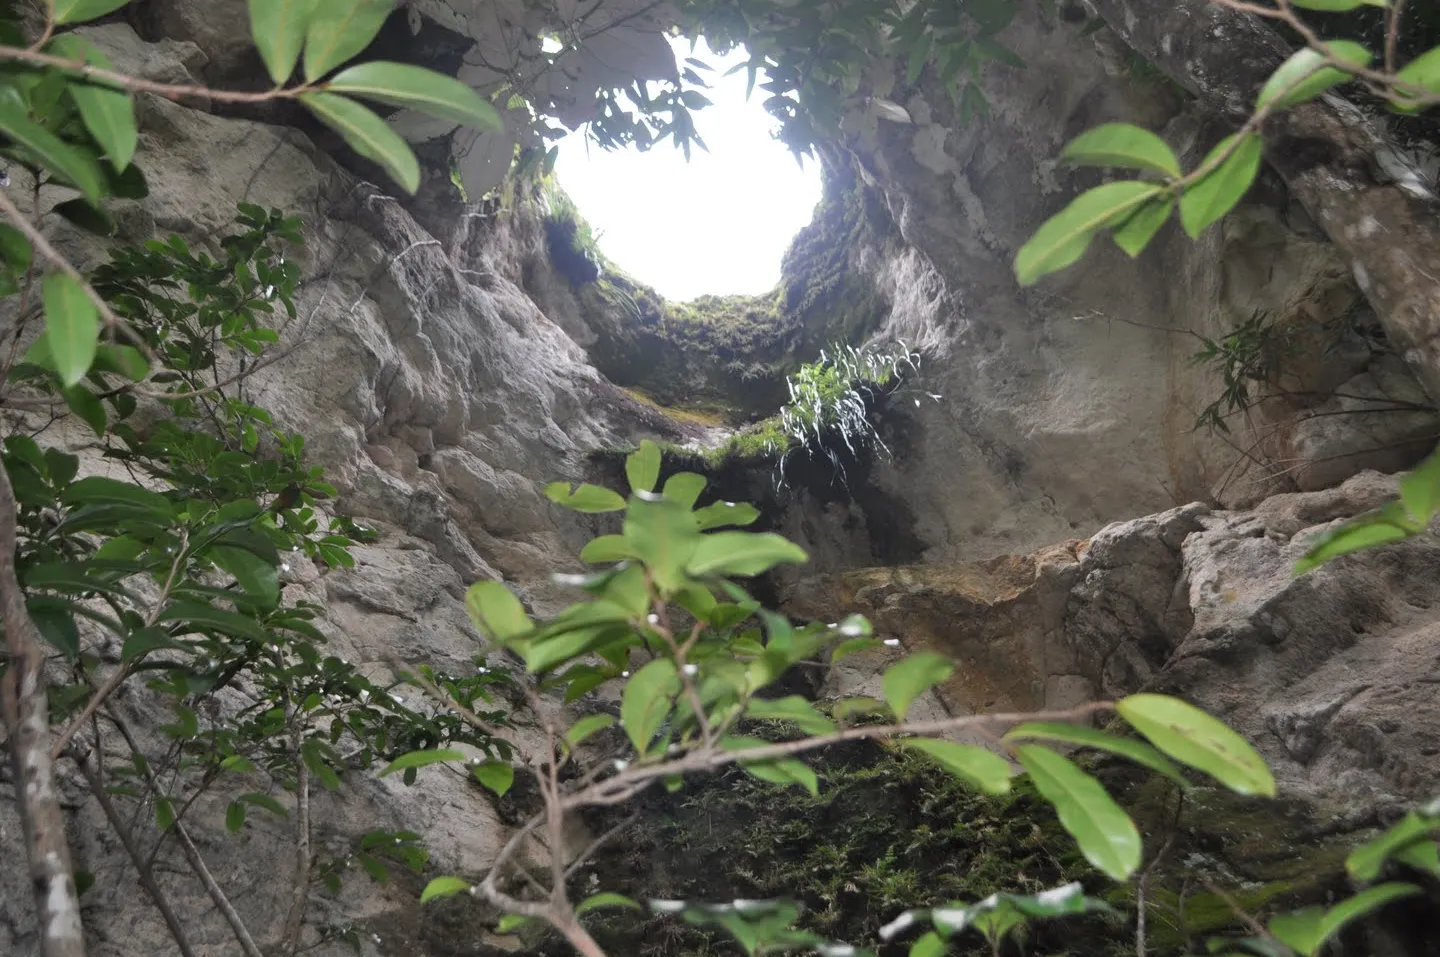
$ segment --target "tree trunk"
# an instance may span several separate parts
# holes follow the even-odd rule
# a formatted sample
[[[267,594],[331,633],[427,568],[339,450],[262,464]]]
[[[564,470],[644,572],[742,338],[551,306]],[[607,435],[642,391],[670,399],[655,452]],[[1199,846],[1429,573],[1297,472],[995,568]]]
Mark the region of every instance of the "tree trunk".
[[[1395,158],[1376,122],[1336,96],[1327,96],[1285,111],[1267,121],[1263,132],[1267,159],[1350,264],[1358,284],[1374,308],[1388,336],[1432,398],[1440,405],[1440,202],[1428,184],[1397,171],[1393,177],[1383,172],[1382,161]],[[1260,86],[1291,52],[1279,35],[1259,19],[1205,0],[1086,0],[1124,41],[1208,105],[1239,124],[1251,114]]]

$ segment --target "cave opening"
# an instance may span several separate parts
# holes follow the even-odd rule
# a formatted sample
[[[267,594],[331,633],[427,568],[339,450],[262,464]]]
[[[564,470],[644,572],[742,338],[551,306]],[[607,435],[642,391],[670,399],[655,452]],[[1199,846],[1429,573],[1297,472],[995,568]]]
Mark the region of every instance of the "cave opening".
[[[702,148],[682,150],[662,138],[644,148],[601,149],[578,130],[560,141],[554,178],[590,229],[582,243],[617,268],[673,302],[690,302],[704,295],[764,295],[774,290],[781,278],[781,260],[797,233],[810,222],[822,194],[821,165],[814,157],[798,158],[776,138],[777,119],[764,108],[765,91],[751,88],[744,66],[750,55],[741,45],[717,54],[702,37],[695,42],[674,36],[668,39],[685,78],[685,95]]]

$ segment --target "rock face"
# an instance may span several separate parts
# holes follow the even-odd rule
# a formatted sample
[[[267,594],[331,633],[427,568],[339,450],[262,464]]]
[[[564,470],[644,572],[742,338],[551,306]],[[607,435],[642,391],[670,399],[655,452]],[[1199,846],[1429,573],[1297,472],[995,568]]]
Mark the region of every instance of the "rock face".
[[[1440,786],[1435,744],[1440,722],[1433,704],[1433,683],[1440,679],[1440,534],[1334,561],[1298,579],[1290,572],[1311,539],[1338,520],[1376,506],[1395,496],[1394,480],[1367,471],[1330,491],[1276,495],[1249,511],[1215,511],[1198,504],[1106,527],[1092,538],[1018,557],[853,571],[799,582],[785,595],[786,607],[796,614],[833,617],[841,611],[860,611],[907,650],[932,649],[952,657],[960,666],[938,694],[951,713],[1060,707],[1147,690],[1180,694],[1230,723],[1258,746],[1288,793],[1308,796],[1330,806],[1376,805],[1425,797]]]
[[[1188,361],[1198,344],[1262,309],[1286,323],[1339,322],[1360,298],[1345,264],[1275,185],[1196,243],[1169,233],[1137,263],[1107,248],[1037,291],[1020,291],[1009,272],[1012,254],[1037,225],[1094,176],[1055,169],[1053,155],[1074,132],[1119,117],[1160,129],[1192,159],[1216,137],[1217,126],[1168,88],[1128,78],[1125,57],[1105,30],[1079,41],[1072,26],[1024,11],[1008,38],[1031,68],[985,78],[991,117],[966,123],[927,84],[891,90],[916,123],[857,132],[851,148],[904,240],[839,257],[864,266],[890,310],[881,333],[925,350],[923,386],[943,398],[887,417],[896,458],[867,467],[860,494],[804,488],[766,520],[812,549],[825,576],[789,586],[790,609],[832,620],[838,608],[863,611],[908,648],[935,647],[963,665],[926,707],[939,711],[1063,705],[1148,687],[1181,693],[1222,716],[1259,744],[1290,792],[1346,808],[1424,796],[1440,785],[1432,693],[1440,636],[1435,536],[1340,561],[1297,581],[1288,574],[1308,535],[1391,495],[1394,483],[1360,468],[1405,466],[1436,421],[1405,370],[1361,342],[1304,368],[1233,442],[1257,447],[1246,465],[1231,445],[1188,430],[1216,384]],[[352,572],[294,572],[294,592],[322,605],[334,652],[381,674],[392,657],[463,668],[479,648],[463,607],[463,587],[477,578],[507,579],[541,615],[568,600],[548,576],[569,567],[592,526],[544,500],[543,481],[594,475],[590,452],[648,437],[680,443],[706,435],[616,390],[577,343],[596,334],[547,258],[544,231],[531,208],[456,207],[430,197],[406,205],[361,179],[295,128],[215,115],[140,96],[141,158],[154,194],[115,208],[127,240],[176,231],[197,249],[215,240],[240,200],[282,208],[306,219],[301,319],[285,330],[286,361],[257,374],[255,399],[300,433],[341,492],[332,507],[379,530]],[[444,776],[417,791],[374,778],[316,800],[316,847],[339,853],[370,828],[412,829],[425,835],[438,867],[474,874],[492,859],[514,821],[466,780]],[[148,43],[119,21],[85,31],[121,68],[170,83],[248,76],[254,59],[233,50],[241,6],[167,0],[149,7]],[[98,884],[86,897],[93,954],[128,957],[171,952],[163,925],[135,887],[132,868],[79,780],[62,781],[75,816],[71,844]],[[272,940],[284,912],[292,833],[263,818],[238,838],[225,836],[222,807],[201,804],[192,816],[194,841],[257,936]],[[414,887],[350,878],[338,898],[316,898],[311,923],[354,928],[365,955],[493,954],[509,942],[485,939],[477,916],[438,943],[419,929]],[[157,878],[208,954],[235,953],[232,938],[170,843],[157,855]],[[35,954],[29,899],[19,868],[0,869],[0,954]],[[119,703],[147,746],[167,718],[143,691]],[[1350,420],[1304,394],[1343,383],[1361,413]],[[7,780],[0,777],[0,846],[13,855],[17,829]],[[93,473],[108,467],[78,428],[54,426]],[[54,242],[80,263],[94,261],[92,241],[56,226]],[[1290,481],[1311,490],[1350,478],[1337,489],[1274,496],[1245,511],[1214,509],[1257,499]],[[875,660],[833,676],[847,690],[874,681]],[[514,735],[522,754],[539,745],[523,722]],[[881,559],[927,563],[873,569]]]

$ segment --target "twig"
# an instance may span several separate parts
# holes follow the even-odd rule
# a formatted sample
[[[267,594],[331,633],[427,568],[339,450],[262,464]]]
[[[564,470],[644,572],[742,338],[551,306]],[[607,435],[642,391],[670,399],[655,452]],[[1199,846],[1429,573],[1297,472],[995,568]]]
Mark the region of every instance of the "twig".
[[[38,67],[49,67],[76,74],[99,85],[116,87],[136,92],[150,93],[175,101],[185,97],[207,98],[219,102],[236,104],[257,103],[278,99],[292,98],[307,91],[324,88],[325,84],[307,84],[297,87],[256,92],[238,92],[215,90],[201,85],[171,84],[147,80],[36,50],[4,46],[0,46],[0,61],[14,61]]]
[[[102,781],[97,771],[91,767],[86,756],[70,751],[70,755],[85,777],[95,798],[136,869],[138,881],[162,916],[177,946],[182,957],[196,957],[182,925],[154,878],[152,870],[134,840],[133,835],[106,792]]]
[[[0,467],[0,616],[12,660],[0,686],[0,710],[8,727],[16,797],[40,929],[42,957],[84,957],[83,929],[49,745],[50,727],[44,670],[45,658],[41,636],[29,613],[15,570],[17,502],[7,473]]]
[[[286,920],[278,953],[294,955],[298,953],[306,908],[308,903],[311,874],[309,783],[309,770],[304,761],[301,745],[302,725],[298,724],[292,738],[294,767],[296,776],[296,815],[295,884],[292,901]]]
[[[240,916],[214,878],[199,851],[191,839],[178,815],[170,830],[174,832],[184,855],[192,870],[200,880],[207,893],[228,924],[246,957],[265,957],[254,941]],[[107,711],[108,716],[123,736],[132,752],[141,758],[140,767],[148,783],[158,797],[161,793],[159,783],[149,765],[143,758],[143,752],[126,725],[111,711]]]

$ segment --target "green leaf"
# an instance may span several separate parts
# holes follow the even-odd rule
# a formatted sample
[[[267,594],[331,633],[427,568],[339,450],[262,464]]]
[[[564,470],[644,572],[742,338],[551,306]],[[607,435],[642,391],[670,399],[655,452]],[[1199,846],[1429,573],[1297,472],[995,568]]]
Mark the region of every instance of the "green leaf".
[[[520,601],[509,588],[499,581],[479,581],[471,586],[466,592],[466,609],[476,627],[485,638],[503,645],[532,631],[533,626]]]
[[[1416,57],[1397,73],[1397,79],[1419,87],[1430,93],[1440,92],[1440,47],[1436,47]],[[1399,103],[1403,106],[1409,98],[1405,94],[1399,93]]]
[[[381,771],[379,776],[386,776],[397,771],[427,766],[432,764],[455,761],[466,761],[466,755],[461,751],[454,749],[429,749],[413,751],[402,755],[391,762]]]
[[[495,793],[497,797],[503,797],[513,785],[514,779],[514,769],[509,763],[495,760],[487,760],[471,768],[471,773],[482,786]]]
[[[621,907],[634,910],[639,910],[643,909],[637,902],[626,896],[612,892],[600,892],[587,898],[575,907],[575,914],[579,915],[591,910],[603,907]]]
[[[1000,794],[1008,792],[1011,786],[1011,767],[1001,756],[983,748],[934,739],[918,738],[901,741],[904,746],[925,753],[950,773],[967,781],[989,794]]]
[[[267,795],[259,793],[246,793],[241,795],[236,799],[261,808],[280,818],[288,818],[288,810],[273,798]]]
[[[1346,864],[1347,871],[1357,880],[1369,882],[1377,878],[1386,862],[1405,849],[1421,842],[1427,842],[1431,834],[1440,828],[1440,818],[1417,811],[1411,811],[1378,837],[1355,848],[1347,857]]]
[[[573,489],[569,482],[552,482],[545,487],[544,492],[547,498],[561,506],[584,513],[602,513],[622,510],[626,508],[626,500],[614,491],[588,483],[584,483]]]
[[[315,82],[333,69],[360,53],[373,41],[394,7],[394,0],[319,0],[310,19],[304,45],[304,74],[307,82]]]
[[[100,327],[98,311],[81,285],[65,272],[52,272],[45,276],[42,293],[46,324],[46,336],[57,373],[65,387],[76,385],[88,372],[96,354]]]
[[[680,691],[681,683],[674,662],[667,658],[659,658],[650,662],[634,674],[626,683],[621,700],[621,722],[635,750],[642,756],[670,712],[673,698]]]
[[[1202,168],[1227,151],[1234,143],[1234,148],[1218,166],[1201,179],[1185,188],[1180,198],[1180,220],[1189,237],[1196,238],[1206,228],[1229,212],[1248,191],[1258,173],[1263,149],[1262,138],[1256,134],[1248,134],[1237,139],[1238,134],[1227,137],[1216,146],[1201,164]]]
[[[736,531],[725,531],[705,535],[700,541],[686,567],[688,573],[697,577],[724,576],[752,576],[761,574],[782,563],[805,563],[809,557],[803,549],[776,533],[755,533]]]
[[[415,109],[434,116],[464,124],[478,130],[499,130],[504,125],[494,107],[468,86],[451,77],[418,66],[384,61],[371,61],[348,68],[330,80],[326,87],[329,91],[359,96],[396,106]]]
[[[267,608],[275,608],[279,603],[280,593],[277,566],[246,549],[230,546],[215,546],[208,550],[208,556],[222,569],[230,574],[247,594],[259,600]]]
[[[72,77],[65,88],[75,103],[86,128],[105,151],[112,166],[118,171],[123,171],[129,166],[138,144],[138,132],[132,95],[128,91],[98,82],[88,82],[82,78]],[[73,33],[57,36],[50,45],[51,51],[64,58],[89,64],[113,72],[114,66],[105,55],[90,42]]]
[[[277,86],[283,85],[291,76],[304,43],[310,20],[316,5],[316,0],[249,0],[249,8],[252,36],[271,77]]]
[[[879,648],[885,647],[881,640],[870,638],[860,637],[846,640],[837,645],[832,653],[830,662],[832,665],[851,655]]]
[[[1406,883],[1388,883],[1368,888],[1333,906],[1326,912],[1321,924],[1320,944],[1331,939],[1344,925],[1375,911],[1393,901],[1422,893],[1419,887]]]
[[[1136,168],[1160,173],[1168,178],[1178,178],[1181,174],[1180,162],[1169,146],[1158,136],[1140,127],[1125,123],[1108,123],[1087,131],[1070,142],[1062,152],[1061,158],[1077,165]]]
[[[760,780],[785,786],[797,784],[803,787],[813,796],[818,795],[818,778],[813,770],[798,759],[782,756],[748,761],[742,759],[738,761],[743,770]],[[721,745],[724,750],[739,751],[765,746],[771,743],[760,739],[732,735],[723,739]]]
[[[1083,193],[1058,214],[1045,222],[1017,253],[1014,267],[1017,278],[1022,286],[1032,285],[1042,277],[1071,265],[1085,253],[1095,233],[1104,228],[1123,222],[1148,201],[1164,192],[1163,185],[1138,181],[1125,181],[1098,186]]]
[[[325,124],[340,134],[347,144],[360,155],[377,163],[408,193],[413,195],[418,188],[420,177],[418,161],[406,142],[378,116],[363,105],[338,95],[320,92],[307,92],[299,95],[298,99]]]
[[[123,504],[154,513],[156,517],[168,522],[174,519],[174,508],[163,495],[130,483],[102,476],[90,476],[72,483],[61,496],[61,501],[68,506],[80,506],[101,503]]]
[[[81,385],[61,389],[61,393],[70,409],[86,423],[98,437],[104,437],[108,419],[105,409],[93,392]]]
[[[63,141],[28,118],[13,99],[0,97],[0,131],[24,147],[44,169],[72,184],[93,201],[98,201],[101,195],[103,176],[99,164],[86,153]]]
[[[946,952],[948,945],[935,931],[929,931],[916,940],[911,946],[908,957],[941,957]]]
[[[16,273],[22,273],[31,265],[33,253],[28,239],[17,228],[5,223],[0,223],[0,259]]]
[[[585,545],[579,554],[581,560],[592,564],[597,563],[618,562],[635,557],[623,536],[611,534],[597,537]]]
[[[1062,826],[1076,839],[1082,853],[1088,861],[1115,880],[1124,881],[1139,867],[1141,856],[1141,838],[1132,820],[1114,801],[1099,782],[1066,758],[1044,747],[1033,745],[1021,745],[1016,748],[1016,755],[1043,797],[1054,806]]]
[[[448,897],[461,893],[468,892],[472,886],[470,882],[462,878],[451,876],[443,876],[434,878],[428,882],[419,899],[422,904],[434,899]]]
[[[530,923],[537,919],[523,915],[515,914],[506,914],[501,917],[495,928],[495,933],[503,935],[512,933],[516,930]]]
[[[116,10],[125,5],[130,0],[53,0],[54,18],[57,24],[79,23],[99,18]]]
[[[658,482],[661,465],[661,453],[658,445],[649,439],[641,441],[638,448],[627,457],[625,463],[626,474],[632,494],[638,492],[652,492]]]
[[[247,804],[236,799],[227,805],[225,822],[227,830],[233,833],[238,833],[242,828],[246,819]]]
[[[883,675],[882,684],[884,697],[898,720],[903,721],[914,700],[925,691],[947,679],[954,672],[954,664],[943,656],[929,652],[921,652],[907,657],[889,667]]]
[[[1117,711],[1155,746],[1176,760],[1209,774],[1237,793],[1273,797],[1276,792],[1274,779],[1264,761],[1246,741],[1222,722],[1203,711],[1177,698],[1153,694],[1135,694],[1120,700],[1116,706]]]
[[[150,368],[148,359],[136,347],[109,343],[101,343],[98,348],[95,360],[92,367],[92,371],[107,372],[121,375],[132,381],[141,381],[149,374]]]
[[[48,595],[31,595],[26,598],[27,610],[44,640],[62,653],[69,661],[78,659],[80,648],[80,636],[69,602],[64,599]]]
[[[688,508],[693,508],[696,501],[708,483],[704,477],[695,473],[687,472],[682,472],[671,476],[665,483],[663,493],[666,498]]]
[[[1401,500],[1417,526],[1426,527],[1440,508],[1440,447],[1399,481]]]
[[[1292,54],[1271,76],[1263,86],[1257,98],[1257,108],[1263,108],[1273,103],[1277,109],[1289,107],[1312,99],[1329,88],[1352,79],[1351,73],[1326,65],[1330,61],[1322,53],[1307,47]],[[1332,55],[1340,61],[1361,69],[1369,65],[1373,55],[1361,44],[1346,40],[1325,41]]]
[[[1318,537],[1295,566],[1294,575],[1301,575],[1336,557],[1353,552],[1400,541],[1421,533],[1425,529],[1413,521],[1400,500],[1389,503],[1381,508],[1359,516]]]
[[[747,526],[756,521],[760,512],[752,505],[747,503],[716,502],[693,512],[697,528],[702,531],[725,526]]]
[[[157,618],[157,623],[172,621],[179,623],[180,633],[193,632],[204,632],[210,629],[264,643],[271,638],[270,634],[252,618],[195,601],[183,600],[172,603]]]
[[[1139,255],[1168,220],[1175,207],[1175,199],[1170,195],[1146,203],[1122,224],[1113,230],[1112,237],[1117,246],[1133,258]]]
[[[792,721],[807,735],[825,735],[834,733],[838,730],[834,722],[824,716],[808,701],[797,694],[777,699],[752,699],[745,710],[749,718]]]
[[[136,629],[126,636],[121,652],[121,660],[126,663],[134,661],[151,651],[163,648],[183,649],[189,647],[183,643],[175,640],[164,629],[153,627]]]
[[[1125,757],[1166,777],[1185,789],[1191,787],[1178,767],[1158,751],[1141,741],[1112,735],[1091,727],[1066,723],[1028,722],[1011,729],[1002,739],[1007,742],[1017,740],[1043,740],[1064,742],[1107,751]]]
[[[676,503],[663,499],[652,501],[636,498],[631,501],[623,525],[623,536],[630,551],[646,565],[655,587],[666,596],[690,583],[685,572],[703,537],[696,528],[690,510]]]
[[[594,714],[582,718],[575,722],[565,733],[564,740],[567,746],[573,750],[586,739],[598,732],[615,724],[615,718],[607,714]]]

